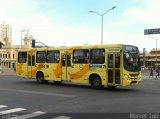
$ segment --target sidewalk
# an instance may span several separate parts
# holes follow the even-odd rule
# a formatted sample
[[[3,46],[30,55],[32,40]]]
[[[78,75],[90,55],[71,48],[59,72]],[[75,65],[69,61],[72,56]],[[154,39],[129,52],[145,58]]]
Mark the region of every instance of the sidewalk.
[[[142,70],[141,72],[143,80],[144,79],[155,79],[157,74],[155,70],[153,72],[153,76],[154,77],[150,76],[150,71],[148,70]],[[158,78],[157,81],[159,78],[158,76]]]
[[[4,76],[11,75],[16,75],[16,73],[13,68],[3,68],[3,71],[0,71],[0,75]]]

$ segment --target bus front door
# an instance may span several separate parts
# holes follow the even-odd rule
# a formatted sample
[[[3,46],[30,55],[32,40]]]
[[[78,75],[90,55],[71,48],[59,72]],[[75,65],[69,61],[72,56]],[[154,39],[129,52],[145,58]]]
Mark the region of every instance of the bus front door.
[[[62,54],[62,81],[65,80],[71,80],[69,78],[69,74],[71,70],[71,54]]]
[[[33,71],[35,64],[35,55],[28,55],[28,62],[27,75],[26,73],[27,77],[28,78],[33,78]]]
[[[112,86],[116,86],[114,85],[120,84],[121,80],[120,82],[120,53],[112,53],[108,54],[108,85],[110,86],[111,85]]]

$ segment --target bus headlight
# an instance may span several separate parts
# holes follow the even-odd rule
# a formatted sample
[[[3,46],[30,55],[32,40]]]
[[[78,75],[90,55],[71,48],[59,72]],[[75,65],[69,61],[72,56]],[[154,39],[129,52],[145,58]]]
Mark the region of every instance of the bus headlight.
[[[140,81],[142,78],[141,74],[138,78],[139,78]]]
[[[129,76],[126,74],[124,74],[124,78],[128,80],[129,80]]]

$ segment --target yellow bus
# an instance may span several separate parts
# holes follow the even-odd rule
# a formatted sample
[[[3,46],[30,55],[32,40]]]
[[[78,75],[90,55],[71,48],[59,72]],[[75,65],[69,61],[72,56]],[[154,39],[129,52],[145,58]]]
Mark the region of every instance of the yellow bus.
[[[52,81],[56,83],[60,83],[64,81],[73,82],[73,83],[90,85],[94,88],[100,88],[104,86],[107,87],[113,88],[117,86],[125,86],[136,85],[141,84],[141,74],[140,69],[141,71],[139,52],[138,47],[130,45],[116,44],[111,45],[100,45],[86,46],[64,47],[54,48],[48,47],[42,48],[20,49],[18,50],[16,66],[16,72],[18,76],[30,79],[30,78],[34,78],[40,83],[47,83],[48,81]]]

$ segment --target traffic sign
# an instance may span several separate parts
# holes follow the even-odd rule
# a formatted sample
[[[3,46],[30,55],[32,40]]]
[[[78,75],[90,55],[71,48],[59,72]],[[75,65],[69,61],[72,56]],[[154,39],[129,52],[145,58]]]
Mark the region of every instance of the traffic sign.
[[[160,28],[155,28],[157,29],[145,29],[144,31],[144,35],[156,34],[160,34]]]

